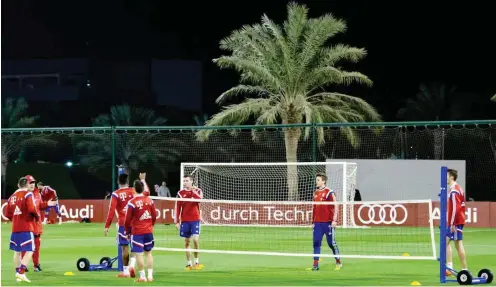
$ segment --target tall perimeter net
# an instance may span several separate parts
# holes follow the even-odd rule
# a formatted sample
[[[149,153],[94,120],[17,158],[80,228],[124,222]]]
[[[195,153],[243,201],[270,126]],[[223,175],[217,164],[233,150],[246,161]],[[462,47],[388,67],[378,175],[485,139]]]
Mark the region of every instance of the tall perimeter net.
[[[192,175],[196,186],[202,190],[204,198],[200,200],[192,200],[199,202],[202,220],[200,253],[215,253],[294,256],[313,256],[312,214],[313,208],[316,204],[313,200],[316,187],[316,174],[324,174],[328,176],[327,186],[336,193],[337,203],[317,203],[335,205],[338,215],[338,226],[334,235],[340,250],[340,258],[359,258],[436,259],[432,219],[432,204],[430,200],[391,202],[353,202],[355,188],[357,164],[347,162],[326,162],[324,163],[182,163],[181,176]],[[175,251],[185,251],[183,241],[174,225],[166,225],[157,231],[156,246],[158,250]],[[193,201],[189,199],[153,197],[156,201],[157,208],[162,215],[160,223],[172,223],[175,201]],[[335,257],[327,246],[324,237],[321,257]]]

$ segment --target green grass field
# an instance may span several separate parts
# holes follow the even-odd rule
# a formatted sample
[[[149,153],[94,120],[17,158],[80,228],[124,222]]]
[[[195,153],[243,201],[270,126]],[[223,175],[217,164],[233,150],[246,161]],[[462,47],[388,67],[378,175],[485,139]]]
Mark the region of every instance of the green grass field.
[[[206,268],[199,271],[184,271],[185,261],[184,252],[167,252],[158,250],[154,252],[155,262],[155,282],[144,285],[194,285],[198,286],[213,285],[283,285],[287,286],[304,285],[375,286],[379,285],[386,286],[396,285],[409,286],[412,281],[418,281],[423,285],[438,285],[438,262],[433,260],[343,259],[343,269],[335,271],[332,257],[323,259],[320,272],[305,271],[312,263],[312,257],[285,257],[249,255],[201,254],[200,258]],[[116,253],[115,236],[103,237],[103,224],[64,224],[46,226],[42,241],[41,262],[44,271],[40,273],[29,272],[28,276],[34,285],[100,286],[136,285],[132,279],[115,278],[116,272],[78,272],[76,266],[76,261],[81,257],[86,257],[93,263],[97,263],[104,256],[114,257]],[[312,252],[311,229],[301,229],[283,228],[274,230],[261,227],[252,228],[209,227],[202,229],[202,247],[206,249],[220,248],[257,251]],[[371,254],[398,255],[408,251],[411,255],[428,256],[430,250],[428,229],[409,229],[405,228],[371,229],[338,229],[338,243],[342,252]],[[469,266],[472,273],[477,273],[480,268],[489,268],[496,272],[496,229],[468,229],[464,234]],[[11,224],[2,224],[2,241],[1,280],[2,286],[20,285],[15,281],[12,253],[8,248]],[[156,246],[167,247],[181,247],[182,242],[173,226],[158,225],[155,232]],[[73,271],[75,276],[63,276],[66,271]],[[330,253],[324,242],[323,253]],[[455,257],[455,267],[460,267]],[[28,267],[32,270],[32,264]]]

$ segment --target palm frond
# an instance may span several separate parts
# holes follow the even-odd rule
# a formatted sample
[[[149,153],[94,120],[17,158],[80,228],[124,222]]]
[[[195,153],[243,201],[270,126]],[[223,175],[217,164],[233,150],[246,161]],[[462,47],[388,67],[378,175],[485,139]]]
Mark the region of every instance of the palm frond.
[[[491,99],[491,100],[496,102],[496,93]]]
[[[227,106],[220,112],[216,114],[210,119],[206,123],[207,126],[217,126],[238,125],[244,123],[253,116],[257,116],[267,109],[271,107],[270,99],[262,98],[260,99],[247,99],[243,102],[239,104],[235,104]],[[207,140],[214,130],[208,129],[202,129],[196,132],[196,136],[197,140],[202,141]]]
[[[268,91],[264,88],[260,86],[243,85],[239,85],[237,86],[232,88],[223,93],[216,99],[216,103],[220,103],[224,102],[230,98],[233,97],[240,95],[252,95],[262,97],[267,95],[271,96],[271,92]]]
[[[322,49],[321,57],[324,59],[320,62],[322,66],[334,66],[341,61],[347,61],[352,63],[356,63],[363,59],[367,54],[366,50],[362,48],[357,48],[342,44],[338,44],[331,47]]]

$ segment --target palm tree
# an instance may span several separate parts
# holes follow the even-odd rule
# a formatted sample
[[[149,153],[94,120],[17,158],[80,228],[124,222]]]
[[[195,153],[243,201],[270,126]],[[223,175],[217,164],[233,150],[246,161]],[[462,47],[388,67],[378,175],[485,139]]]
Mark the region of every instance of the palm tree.
[[[150,133],[148,132],[138,133],[133,130],[131,134],[126,131],[118,131],[114,133],[115,139],[115,150],[116,164],[124,167],[129,171],[136,171],[144,164],[151,164],[165,172],[163,168],[167,163],[171,163],[177,158],[178,154],[174,149],[166,146],[170,140],[161,138],[159,133]],[[88,135],[86,134],[82,136],[76,134],[73,138],[74,145],[77,151],[84,155],[82,159],[82,163],[90,167],[93,172],[107,168],[111,166],[112,156],[112,135],[106,134],[94,134]],[[96,127],[109,126],[161,126],[165,124],[167,120],[161,116],[156,116],[154,111],[149,109],[132,107],[128,105],[111,106],[110,114],[103,114],[95,118],[92,125]]]
[[[220,42],[220,47],[231,53],[213,60],[220,68],[235,68],[241,75],[241,84],[228,90],[219,96],[216,101],[220,105],[230,98],[240,95],[253,95],[240,103],[229,105],[206,122],[206,126],[219,126],[245,123],[254,117],[258,125],[279,123],[286,124],[339,122],[365,121],[370,120],[379,121],[380,117],[376,110],[362,99],[337,92],[327,92],[323,89],[332,85],[348,85],[352,83],[371,85],[372,81],[366,76],[358,72],[344,70],[339,65],[342,61],[357,62],[366,56],[366,50],[342,44],[326,46],[327,41],[336,35],[345,32],[346,26],[344,21],[328,14],[318,18],[308,18],[308,10],[306,6],[288,3],[288,18],[283,25],[276,24],[266,15],[262,16],[261,23],[242,27]],[[311,127],[303,128],[292,127],[284,129],[284,137],[287,162],[296,162],[298,145],[300,138],[309,139]],[[297,198],[297,185],[296,166],[288,166],[288,186],[290,199]],[[352,143],[357,144],[357,137],[351,128],[340,129]],[[197,132],[197,139],[206,140],[213,131],[208,128]],[[324,142],[324,130],[320,127],[317,132],[319,144]],[[256,137],[255,130],[252,137]]]
[[[398,117],[405,120],[420,121],[430,121],[457,120],[463,118],[467,103],[463,98],[461,93],[457,93],[456,87],[447,87],[443,84],[434,82],[429,84],[420,83],[419,91],[414,98],[410,98],[406,101],[406,105],[398,111]],[[436,129],[433,131],[434,143],[434,159],[440,159],[443,157],[443,146],[444,138],[442,129]]]
[[[3,186],[6,186],[6,172],[10,157],[17,152],[22,152],[22,149],[31,145],[55,145],[54,141],[47,138],[43,135],[38,134],[37,136],[25,135],[20,136],[16,134],[9,134],[8,131],[2,130],[1,158],[2,165],[1,169]],[[14,98],[7,98],[2,108],[2,129],[7,129],[26,128],[35,126],[39,116],[27,116],[28,103],[22,98],[12,99]]]

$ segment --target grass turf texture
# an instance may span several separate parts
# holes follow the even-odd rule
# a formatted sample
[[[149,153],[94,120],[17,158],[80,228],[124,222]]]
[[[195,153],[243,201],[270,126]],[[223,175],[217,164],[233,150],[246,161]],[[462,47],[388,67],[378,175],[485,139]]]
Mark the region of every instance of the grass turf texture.
[[[312,257],[280,257],[247,255],[201,254],[200,259],[206,268],[198,271],[184,271],[185,259],[183,252],[173,252],[155,251],[154,282],[145,285],[194,285],[198,286],[207,285],[283,285],[290,286],[301,285],[352,286],[383,285],[409,285],[413,281],[419,281],[423,285],[438,285],[438,261],[349,259],[343,259],[344,267],[339,271],[334,271],[334,258],[324,258],[320,265],[321,270],[317,272],[304,270],[312,265]],[[87,257],[92,264],[97,264],[103,256],[115,257],[116,251],[114,235],[107,237],[103,237],[103,224],[64,224],[45,226],[42,243],[41,262],[44,272],[34,273],[30,263],[28,277],[33,283],[21,283],[24,285],[109,286],[138,284],[131,279],[115,278],[116,272],[78,272],[76,266],[76,261],[81,257]],[[496,229],[467,229],[464,235],[469,267],[475,277],[481,268],[489,268],[496,272],[496,251],[495,247]],[[238,233],[230,233],[219,229],[215,231],[205,227],[202,231],[202,247],[211,248],[223,243],[240,251],[246,244],[241,237],[236,237]],[[20,285],[15,280],[12,253],[9,249],[10,224],[2,224],[2,249],[1,280],[2,286]],[[173,226],[158,225],[155,232],[156,246],[166,247],[162,238],[166,237],[171,247],[181,247],[181,241]],[[274,244],[288,252],[295,246],[298,251],[303,245],[308,245],[308,250],[312,251],[311,229],[304,233],[309,237],[303,238],[303,234]],[[380,253],[380,242],[392,242],[388,234],[381,236],[376,234],[366,240]],[[266,234],[266,238],[271,238],[270,229],[269,228],[242,228],[253,235]],[[346,230],[338,229],[338,244],[346,248]],[[358,232],[371,232],[366,230],[349,229],[352,235]],[[322,249],[325,254],[330,252],[324,240]],[[63,276],[66,271],[73,271],[75,276]],[[455,256],[454,267],[460,267]],[[266,242],[259,245],[266,247],[270,245]],[[399,255],[409,250],[398,250]],[[278,240],[278,235],[271,236]],[[249,250],[254,250],[250,243]],[[226,230],[230,227],[220,227]]]

